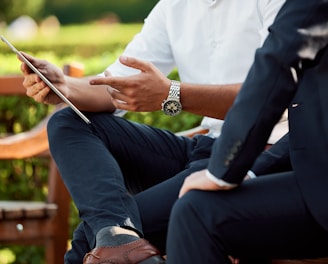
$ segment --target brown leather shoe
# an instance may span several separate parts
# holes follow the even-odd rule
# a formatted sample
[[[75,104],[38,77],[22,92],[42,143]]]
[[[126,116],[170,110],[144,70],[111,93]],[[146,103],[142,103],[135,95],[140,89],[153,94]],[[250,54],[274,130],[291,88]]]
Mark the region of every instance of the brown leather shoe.
[[[104,263],[121,264],[138,264],[136,263],[145,264],[165,264],[165,260],[161,256],[159,251],[145,239],[138,239],[138,240],[125,244],[117,246],[108,246],[96,248],[91,251],[84,256],[83,264],[100,264]]]

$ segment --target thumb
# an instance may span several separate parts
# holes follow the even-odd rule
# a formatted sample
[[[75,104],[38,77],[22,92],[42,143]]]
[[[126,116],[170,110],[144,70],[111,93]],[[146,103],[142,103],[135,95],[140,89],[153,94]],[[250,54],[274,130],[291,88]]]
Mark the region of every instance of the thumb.
[[[151,68],[150,63],[145,61],[140,60],[132,57],[122,56],[120,56],[119,59],[120,62],[126,66],[134,68],[139,70],[143,72],[146,72],[150,70]]]

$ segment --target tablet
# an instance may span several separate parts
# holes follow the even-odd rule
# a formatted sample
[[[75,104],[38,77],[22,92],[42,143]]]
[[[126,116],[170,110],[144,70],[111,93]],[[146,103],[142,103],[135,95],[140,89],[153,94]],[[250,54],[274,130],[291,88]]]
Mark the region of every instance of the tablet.
[[[87,124],[91,123],[89,119],[70,101],[47,79],[33,64],[24,57],[22,53],[17,50],[5,37],[1,35],[0,37],[3,42],[7,44],[12,51],[17,54],[22,61],[27,64],[29,68],[41,78],[41,80],[45,82],[48,87],[55,93],[68,105],[74,110],[76,114],[80,116]]]

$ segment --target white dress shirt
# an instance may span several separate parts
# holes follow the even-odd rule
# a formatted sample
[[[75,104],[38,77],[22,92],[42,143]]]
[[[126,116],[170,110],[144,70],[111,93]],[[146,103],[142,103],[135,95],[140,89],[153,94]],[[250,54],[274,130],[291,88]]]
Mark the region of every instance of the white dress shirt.
[[[166,75],[170,73],[176,67],[182,82],[204,84],[230,84],[243,82],[254,58],[255,50],[260,47],[267,35],[267,29],[272,23],[276,14],[285,0],[160,0],[153,9],[145,20],[143,28],[126,47],[124,55],[134,57],[151,62]],[[205,117],[202,122],[202,126],[210,130],[209,135],[215,137],[219,135],[223,121],[216,119]],[[135,74],[136,70],[124,66],[117,61],[107,68],[114,76],[124,76]]]

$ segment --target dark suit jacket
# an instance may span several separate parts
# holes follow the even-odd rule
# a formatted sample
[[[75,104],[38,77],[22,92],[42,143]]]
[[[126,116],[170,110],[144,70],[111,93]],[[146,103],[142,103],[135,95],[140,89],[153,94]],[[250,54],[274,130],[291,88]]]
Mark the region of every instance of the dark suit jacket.
[[[287,107],[289,111],[289,152],[291,164],[305,201],[313,215],[324,228],[328,231],[328,81],[328,0],[287,0],[270,29],[270,33],[262,48],[257,50],[254,63],[248,75],[242,88],[226,118],[221,135],[214,143],[208,168],[210,172],[218,178],[231,183],[240,183],[247,171],[252,165],[257,156],[261,153],[274,126]]]
[[[289,145],[289,135],[288,133],[283,137],[271,147],[263,152],[255,161],[251,169],[258,177],[263,176],[267,174],[277,173],[282,172],[291,171],[292,169],[290,158]]]

